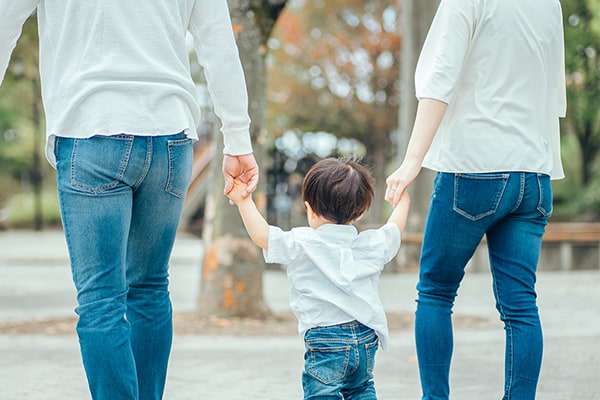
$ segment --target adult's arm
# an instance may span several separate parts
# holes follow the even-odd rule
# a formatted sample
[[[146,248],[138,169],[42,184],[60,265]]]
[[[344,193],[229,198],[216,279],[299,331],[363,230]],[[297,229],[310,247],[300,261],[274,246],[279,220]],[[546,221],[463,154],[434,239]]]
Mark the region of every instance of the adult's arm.
[[[385,200],[391,203],[393,207],[397,206],[405,190],[413,181],[419,173],[421,169],[422,162],[430,146],[437,131],[444,114],[447,108],[447,104],[438,100],[426,98],[421,98],[418,103],[415,121],[407,149],[405,157],[399,168],[397,169],[386,179],[387,187],[385,195]]]
[[[39,3],[39,0],[0,0],[0,85],[4,78],[10,59],[12,53],[21,34],[23,25],[26,20],[33,12]]]
[[[221,130],[224,138],[224,152],[223,170],[225,181],[224,194],[229,193],[236,178],[247,184],[245,192],[246,197],[256,189],[259,177],[257,164],[252,152],[252,147],[250,133],[250,119],[248,113],[248,101],[247,88],[226,0],[196,1],[191,19],[189,29],[194,38],[195,49],[198,57],[199,63],[203,66],[209,93],[214,106],[215,112],[222,124]]]

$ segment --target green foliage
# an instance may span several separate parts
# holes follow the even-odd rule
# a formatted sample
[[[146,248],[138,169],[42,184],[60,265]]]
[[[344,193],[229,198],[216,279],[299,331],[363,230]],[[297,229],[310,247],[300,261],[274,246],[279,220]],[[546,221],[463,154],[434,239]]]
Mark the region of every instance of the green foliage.
[[[34,225],[34,204],[35,200],[34,195],[30,190],[13,195],[3,208],[0,211],[0,227],[15,228],[24,228],[31,229]],[[50,187],[41,193],[41,208],[44,227],[55,227],[60,226],[61,222],[56,187]]]
[[[26,20],[22,34],[13,53],[12,58],[0,91],[0,183],[0,209],[4,206],[17,188],[28,185],[41,185],[38,179],[31,179],[37,176],[46,177],[51,174],[51,168],[49,164],[43,162],[37,165],[40,171],[33,171],[36,167],[35,158],[43,159],[44,134],[43,129],[44,119],[40,88],[37,22],[35,15]]]
[[[600,179],[599,163],[600,159],[600,0],[567,0],[562,2],[563,8],[565,39],[565,53],[568,105],[567,118],[562,122],[563,140],[562,149],[568,184],[556,185],[557,211],[558,218],[571,218],[600,219],[600,206],[596,188]]]

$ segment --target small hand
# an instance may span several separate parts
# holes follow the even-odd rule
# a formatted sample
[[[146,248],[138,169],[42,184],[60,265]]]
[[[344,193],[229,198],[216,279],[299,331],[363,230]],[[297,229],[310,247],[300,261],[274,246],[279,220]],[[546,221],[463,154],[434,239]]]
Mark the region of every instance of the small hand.
[[[237,205],[249,197],[245,193],[246,189],[246,185],[239,180],[240,179],[235,179],[232,186],[231,190],[226,194],[229,199],[231,204],[235,204]]]

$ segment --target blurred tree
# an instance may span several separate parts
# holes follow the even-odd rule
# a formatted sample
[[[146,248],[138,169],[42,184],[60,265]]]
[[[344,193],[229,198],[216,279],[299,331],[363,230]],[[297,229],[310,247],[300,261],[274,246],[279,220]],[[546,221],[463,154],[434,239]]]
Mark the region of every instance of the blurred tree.
[[[377,222],[382,221],[383,193],[387,165],[395,156],[394,135],[397,127],[400,83],[399,78],[399,55],[401,42],[398,30],[398,10],[393,0],[297,0],[289,4],[279,21],[273,37],[268,43],[271,50],[268,90],[270,131],[277,136],[288,130],[303,132],[330,132],[339,137],[354,138],[363,143],[366,149],[365,162],[372,168],[377,183],[376,198],[366,221]]]
[[[44,120],[39,71],[37,18],[34,14],[26,22],[23,28],[22,34],[12,55],[12,59],[2,86],[2,96],[0,100],[0,125],[3,136],[0,142],[0,156],[5,164],[9,165],[8,171],[13,177],[18,178],[29,185],[33,193],[33,229],[40,230],[43,226],[42,203],[42,190],[45,167],[42,162],[42,156],[44,141]]]
[[[401,95],[399,119],[399,135],[397,159],[392,168],[397,168],[403,160],[415,117],[417,102],[415,95],[414,74],[419,54],[438,6],[440,0],[397,0],[401,14],[401,31],[404,39],[401,54]],[[424,229],[424,225],[429,207],[429,201],[434,174],[431,170],[423,169],[409,189],[412,198],[411,205],[411,212],[408,219],[407,230],[411,231],[420,232]],[[407,254],[406,258],[410,260],[417,260],[418,254]],[[402,251],[408,251],[405,247]]]
[[[563,8],[566,49],[565,49],[568,103],[567,116],[562,125],[564,130],[575,137],[578,145],[579,172],[580,176],[578,180],[582,193],[581,208],[580,212],[596,214],[596,218],[600,217],[600,179],[600,175],[593,174],[598,168],[600,149],[600,37],[600,0],[568,0],[562,2]],[[568,196],[572,202],[572,192]]]
[[[199,315],[207,316],[242,317],[263,318],[269,314],[263,295],[262,276],[265,266],[258,248],[250,241],[235,207],[228,204],[228,200],[223,194],[223,178],[221,173],[222,155],[219,150],[213,160],[213,169],[214,189],[208,196],[205,208],[205,224],[203,232],[205,255],[202,271],[201,288],[197,303]],[[284,8],[287,0],[229,0],[230,11],[248,87],[249,101],[249,113],[252,121],[251,134],[253,139],[255,156],[261,168],[261,172],[265,171],[266,150],[264,145],[266,128],[265,123],[266,103],[265,92],[266,72],[265,59],[267,51],[266,43],[281,12]],[[265,201],[264,194],[259,190],[254,196],[258,206],[264,210]],[[222,149],[221,134],[215,134],[215,142],[218,149]]]

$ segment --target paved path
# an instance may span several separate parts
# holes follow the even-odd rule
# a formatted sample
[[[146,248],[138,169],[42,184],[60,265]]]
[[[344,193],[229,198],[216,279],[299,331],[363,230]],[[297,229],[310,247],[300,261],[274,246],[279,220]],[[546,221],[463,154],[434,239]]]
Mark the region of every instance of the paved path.
[[[274,400],[301,399],[300,374],[302,367],[303,344],[297,336],[271,338],[266,331],[264,337],[175,336],[165,396],[167,400],[205,399],[214,400]],[[545,330],[545,355],[537,400],[600,400],[600,271],[543,272],[538,281],[539,304]],[[64,242],[61,232],[0,232],[0,324],[30,320],[72,316],[75,302]],[[26,399],[39,400],[89,399],[75,336],[22,336],[0,335],[0,400]],[[503,383],[503,331],[494,310],[489,273],[469,273],[464,281],[455,309],[455,314],[494,321],[483,326],[462,326],[455,331],[455,350],[452,374],[452,398],[460,400],[499,399]],[[375,374],[379,399],[420,399],[420,393],[412,332],[408,330],[393,334],[390,352],[378,352]],[[193,310],[198,288],[202,242],[183,234],[177,241],[172,259],[171,287],[175,311]],[[416,274],[384,274],[381,283],[382,300],[389,311],[412,313],[414,309]],[[271,271],[265,274],[265,296],[267,302],[273,310],[287,310],[287,279],[283,273]]]

